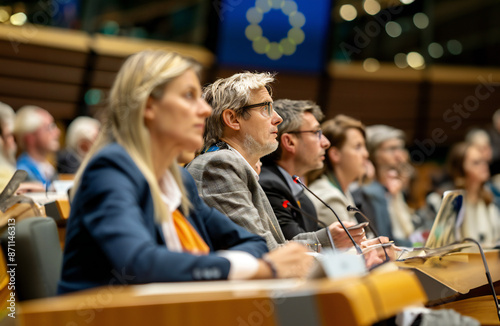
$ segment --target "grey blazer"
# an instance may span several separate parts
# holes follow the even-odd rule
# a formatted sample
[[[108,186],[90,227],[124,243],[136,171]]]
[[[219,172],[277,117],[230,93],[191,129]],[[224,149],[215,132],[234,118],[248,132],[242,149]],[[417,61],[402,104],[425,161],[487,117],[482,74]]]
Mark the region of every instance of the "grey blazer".
[[[269,202],[264,192],[258,182],[251,167],[238,153],[230,149],[222,149],[212,152],[208,152],[198,156],[186,167],[194,179],[200,195],[208,205],[217,209],[229,217],[236,223],[253,233],[261,236],[266,240],[269,250],[275,249],[286,241]]]

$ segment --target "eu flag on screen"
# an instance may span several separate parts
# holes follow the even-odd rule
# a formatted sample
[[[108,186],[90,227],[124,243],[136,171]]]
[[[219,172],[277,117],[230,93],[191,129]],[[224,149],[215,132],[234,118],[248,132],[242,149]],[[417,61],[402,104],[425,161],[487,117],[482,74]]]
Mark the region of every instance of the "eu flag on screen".
[[[320,72],[323,67],[330,13],[330,0],[222,0],[213,2],[220,19],[219,40],[217,54],[219,64],[241,68],[263,68],[271,70],[282,70],[306,72]]]

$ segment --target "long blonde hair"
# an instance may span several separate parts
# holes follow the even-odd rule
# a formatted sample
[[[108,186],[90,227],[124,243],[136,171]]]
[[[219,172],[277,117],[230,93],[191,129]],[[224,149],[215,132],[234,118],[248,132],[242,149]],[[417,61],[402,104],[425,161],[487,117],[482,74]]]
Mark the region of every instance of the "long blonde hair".
[[[159,50],[148,50],[134,54],[127,59],[118,73],[111,89],[104,123],[97,139],[77,172],[75,179],[75,194],[80,184],[83,172],[90,159],[101,149],[110,143],[116,142],[125,148],[148,182],[154,205],[156,222],[161,222],[170,218],[166,207],[160,196],[161,193],[153,167],[149,132],[144,123],[143,115],[146,103],[150,96],[156,99],[162,98],[165,87],[168,83],[188,70],[192,69],[199,73],[200,68],[199,64],[176,53]],[[181,189],[182,197],[181,207],[186,215],[189,211],[190,203],[185,191],[177,162],[173,162],[169,169]]]

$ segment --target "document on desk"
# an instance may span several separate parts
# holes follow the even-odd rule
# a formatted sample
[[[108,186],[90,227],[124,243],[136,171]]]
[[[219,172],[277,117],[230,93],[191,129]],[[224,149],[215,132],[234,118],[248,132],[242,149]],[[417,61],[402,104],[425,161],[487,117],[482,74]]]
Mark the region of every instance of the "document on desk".
[[[190,282],[168,283],[155,283],[144,285],[134,286],[134,291],[137,296],[164,295],[169,294],[181,294],[198,293],[202,292],[206,293],[223,292],[246,293],[244,292],[267,291],[275,291],[290,290],[296,288],[305,282],[299,279],[272,279],[270,280],[218,281],[202,282]]]
[[[424,261],[427,259],[434,257],[439,257],[441,258],[449,254],[460,252],[477,252],[476,246],[472,243],[458,243],[454,244],[432,249],[433,248],[405,248],[401,253],[396,260],[401,261],[409,262],[413,260],[417,260]]]

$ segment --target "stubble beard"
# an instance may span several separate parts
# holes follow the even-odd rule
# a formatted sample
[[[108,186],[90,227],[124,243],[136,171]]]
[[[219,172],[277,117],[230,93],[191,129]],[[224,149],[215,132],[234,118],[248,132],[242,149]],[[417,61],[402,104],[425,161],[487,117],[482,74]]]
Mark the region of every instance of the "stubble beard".
[[[244,142],[244,146],[246,150],[250,153],[258,153],[260,158],[265,156],[273,152],[278,148],[278,144],[277,142],[271,143],[267,143],[264,145],[258,143],[251,135],[247,134],[245,137]]]

